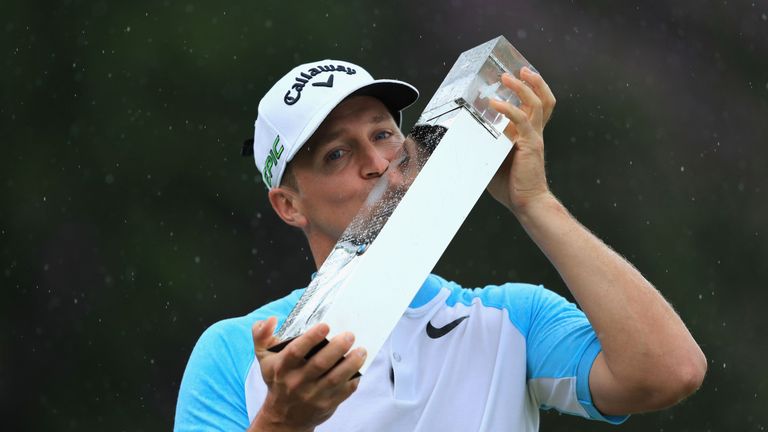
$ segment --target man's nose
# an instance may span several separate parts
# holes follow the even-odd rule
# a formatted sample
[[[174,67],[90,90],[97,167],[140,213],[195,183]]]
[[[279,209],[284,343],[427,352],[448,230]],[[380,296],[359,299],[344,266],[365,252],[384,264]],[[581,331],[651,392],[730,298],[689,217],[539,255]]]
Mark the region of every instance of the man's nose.
[[[364,159],[361,165],[361,176],[365,178],[376,178],[382,176],[388,168],[393,157],[393,152],[388,149],[369,144],[363,148],[362,156]]]

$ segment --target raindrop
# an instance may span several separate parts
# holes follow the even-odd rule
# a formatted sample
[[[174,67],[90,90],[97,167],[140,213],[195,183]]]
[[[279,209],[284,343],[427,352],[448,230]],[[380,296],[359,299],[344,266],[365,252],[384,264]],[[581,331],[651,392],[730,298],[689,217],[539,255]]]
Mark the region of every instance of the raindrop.
[[[200,263],[200,258],[199,256],[195,256],[194,259],[195,263]]]

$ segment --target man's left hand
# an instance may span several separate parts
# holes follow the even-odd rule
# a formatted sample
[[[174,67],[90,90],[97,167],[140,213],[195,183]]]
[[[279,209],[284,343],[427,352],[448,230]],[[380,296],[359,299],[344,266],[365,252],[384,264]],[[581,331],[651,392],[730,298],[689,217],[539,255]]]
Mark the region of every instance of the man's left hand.
[[[516,144],[489,184],[488,190],[494,198],[514,213],[517,214],[533,201],[550,193],[546,180],[544,155],[543,129],[553,111],[556,101],[552,91],[540,75],[527,68],[522,68],[520,74],[522,81],[508,74],[502,75],[502,84],[516,93],[521,102],[519,108],[508,102],[492,100],[491,107],[511,120],[503,133]]]

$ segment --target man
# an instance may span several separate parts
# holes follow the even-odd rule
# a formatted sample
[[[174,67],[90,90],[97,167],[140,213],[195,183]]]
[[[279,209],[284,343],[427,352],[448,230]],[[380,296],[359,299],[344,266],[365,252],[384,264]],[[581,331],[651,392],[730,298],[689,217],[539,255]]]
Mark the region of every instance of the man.
[[[431,274],[362,378],[353,378],[367,356],[364,347],[354,347],[354,335],[342,332],[307,361],[307,352],[329,334],[328,326],[320,323],[276,353],[266,350],[277,342],[273,336],[301,295],[300,289],[243,317],[219,322],[205,332],[194,349],[182,381],[175,424],[177,430],[319,431],[330,430],[494,430],[537,431],[538,409],[554,407],[563,412],[618,423],[628,414],[664,408],[680,401],[699,387],[707,370],[704,355],[673,309],[641,274],[577,222],[548,190],[544,167],[543,129],[556,101],[542,77],[524,68],[520,80],[505,74],[501,81],[523,101],[520,107],[493,101],[491,107],[511,119],[505,133],[516,145],[489,185],[489,193],[509,210],[556,268],[583,311],[543,287],[511,283],[471,291]],[[304,231],[318,269],[365,200],[374,183],[389,170],[405,139],[399,128],[401,111],[416,100],[417,90],[401,81],[375,80],[360,67],[346,62],[326,60],[298,66],[276,83],[260,102],[253,147],[257,164],[267,185],[270,204],[282,220]]]

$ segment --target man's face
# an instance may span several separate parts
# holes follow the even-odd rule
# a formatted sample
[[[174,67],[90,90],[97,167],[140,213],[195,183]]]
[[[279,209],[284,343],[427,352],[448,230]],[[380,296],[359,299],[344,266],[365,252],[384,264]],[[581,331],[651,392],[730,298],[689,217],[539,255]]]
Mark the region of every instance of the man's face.
[[[307,221],[305,229],[311,239],[315,238],[325,242],[335,243],[365,201],[368,194],[379,178],[387,172],[389,166],[403,146],[404,138],[396,123],[383,103],[375,98],[367,96],[354,96],[344,101],[333,110],[314,134],[291,161],[291,166],[297,187],[297,200],[295,204]]]

